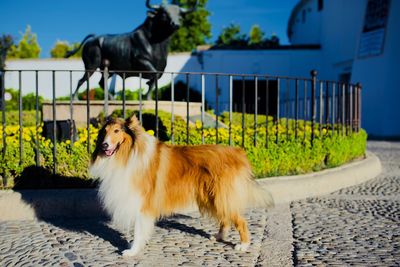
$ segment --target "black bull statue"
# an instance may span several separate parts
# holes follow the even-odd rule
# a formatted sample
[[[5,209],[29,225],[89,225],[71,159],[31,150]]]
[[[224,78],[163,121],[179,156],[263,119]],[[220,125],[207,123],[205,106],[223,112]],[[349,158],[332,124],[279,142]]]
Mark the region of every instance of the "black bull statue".
[[[83,46],[82,57],[85,66],[86,74],[79,80],[73,96],[76,100],[79,87],[93,74],[98,67],[102,71],[107,63],[109,69],[122,77],[122,71],[149,71],[142,73],[142,78],[149,79],[148,83],[149,89],[146,94],[147,100],[151,97],[150,93],[157,79],[161,77],[162,73],[148,73],[164,71],[167,61],[169,38],[180,26],[181,17],[187,13],[192,12],[194,8],[189,9],[181,7],[175,4],[150,5],[149,0],[147,0],[146,5],[149,10],[146,19],[143,24],[131,32],[122,34],[111,35],[111,34],[96,36],[93,34],[86,36],[78,48],[72,51],[67,52],[66,57],[73,55]],[[124,77],[134,76],[138,76],[140,73],[127,72]],[[98,84],[104,89],[104,74]]]

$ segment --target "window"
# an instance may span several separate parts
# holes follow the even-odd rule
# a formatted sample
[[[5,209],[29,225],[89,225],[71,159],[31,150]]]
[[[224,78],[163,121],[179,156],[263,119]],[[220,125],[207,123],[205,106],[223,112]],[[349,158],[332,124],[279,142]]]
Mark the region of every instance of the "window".
[[[318,0],[318,11],[321,11],[323,8],[323,0]]]

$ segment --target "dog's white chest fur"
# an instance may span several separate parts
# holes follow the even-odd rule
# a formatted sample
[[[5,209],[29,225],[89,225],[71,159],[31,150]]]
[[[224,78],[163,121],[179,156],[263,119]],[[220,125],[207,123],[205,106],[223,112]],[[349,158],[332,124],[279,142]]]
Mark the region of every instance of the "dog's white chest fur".
[[[138,157],[134,151],[128,161],[125,167],[121,167],[116,161],[114,157],[98,159],[90,168],[90,174],[96,177],[99,177],[101,181],[99,190],[99,194],[105,209],[111,216],[114,224],[121,230],[127,231],[133,226],[135,219],[138,215],[142,207],[143,201],[140,190],[133,186],[132,180],[137,172],[142,172],[144,168],[147,168],[149,161],[149,157]],[[144,154],[150,156],[155,146],[147,146],[146,150]]]

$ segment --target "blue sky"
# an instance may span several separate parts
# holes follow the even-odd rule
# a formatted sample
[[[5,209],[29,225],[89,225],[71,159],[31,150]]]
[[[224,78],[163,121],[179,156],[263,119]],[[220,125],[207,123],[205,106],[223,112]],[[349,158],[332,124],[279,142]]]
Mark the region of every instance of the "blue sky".
[[[56,1],[46,0],[33,1],[29,0],[0,0],[0,34],[11,34],[18,41],[21,37],[20,33],[25,31],[26,26],[30,25],[33,32],[37,34],[39,43],[42,49],[41,58],[49,57],[50,51],[57,40],[66,40],[70,42],[79,42],[89,33],[101,34],[108,33],[121,33],[131,31],[144,21],[146,12],[145,1],[131,0],[106,1],[102,0],[79,0]],[[286,28],[291,10],[298,1],[294,0],[208,0],[207,8],[211,13],[209,19],[212,26],[212,36],[211,41],[215,40],[223,28],[233,22],[240,25],[243,33],[248,33],[253,24],[258,24],[268,37],[274,33],[280,38],[282,44],[287,44]],[[158,4],[154,0],[150,3]]]

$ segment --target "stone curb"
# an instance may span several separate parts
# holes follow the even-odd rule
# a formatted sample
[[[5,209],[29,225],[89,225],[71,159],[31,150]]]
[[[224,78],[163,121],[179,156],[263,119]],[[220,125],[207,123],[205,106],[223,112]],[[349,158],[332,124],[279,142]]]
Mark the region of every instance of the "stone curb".
[[[0,221],[11,220],[30,220],[62,218],[79,218],[102,217],[106,216],[100,205],[97,195],[97,190],[93,189],[67,189],[63,190],[28,190],[14,191],[10,190],[0,191]],[[330,169],[315,173],[303,175],[291,176],[274,177],[259,179],[258,182],[271,193],[276,204],[285,203],[296,200],[327,194],[345,187],[355,185],[376,177],[381,171],[381,164],[377,156],[368,151],[366,159],[347,164],[337,168]],[[187,211],[193,211],[193,209],[188,209]]]
[[[258,181],[266,190],[270,192],[276,204],[285,203],[310,197],[314,197],[328,194],[343,188],[359,184],[376,177],[381,173],[382,169],[381,163],[378,157],[371,152],[367,152],[366,158],[362,160],[353,162],[336,168],[328,169],[314,173],[302,175],[265,178],[258,180]]]

